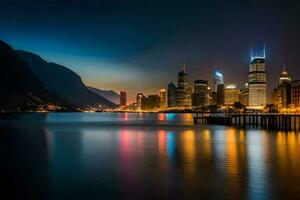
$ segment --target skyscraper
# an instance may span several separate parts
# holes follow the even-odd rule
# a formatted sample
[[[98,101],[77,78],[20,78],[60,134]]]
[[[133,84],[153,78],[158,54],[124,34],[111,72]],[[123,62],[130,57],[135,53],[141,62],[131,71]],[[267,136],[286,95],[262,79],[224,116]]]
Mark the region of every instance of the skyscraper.
[[[167,106],[170,107],[175,107],[176,105],[176,94],[177,88],[172,82],[168,84],[167,97]]]
[[[224,84],[219,84],[217,88],[217,105],[224,105],[225,101],[224,92],[225,94]]]
[[[266,92],[267,94],[266,87],[266,79],[265,58],[265,47],[262,48],[252,49],[251,50],[251,60],[249,70],[249,107],[255,109],[261,109],[266,105],[267,101]]]
[[[127,100],[126,93],[123,89],[120,93],[120,105],[121,107],[125,107],[127,104]]]
[[[295,108],[299,109],[300,107],[300,80],[295,80],[297,81],[292,81],[292,104]]]
[[[142,110],[142,100],[144,96],[142,93],[138,93],[136,98],[137,110],[140,111]]]
[[[225,105],[232,105],[237,102],[239,101],[239,91],[240,93],[239,89],[237,89],[236,85],[227,85],[225,88],[224,95]]]
[[[248,83],[246,83],[245,86],[245,88],[241,89],[239,95],[239,102],[248,107],[249,103],[249,94]]]
[[[194,83],[194,93],[192,95],[192,105],[195,106],[204,106],[209,104],[208,83],[208,81],[204,80],[196,80]]]
[[[178,73],[178,84],[176,94],[176,106],[181,107],[191,106],[191,90],[192,89],[188,88],[188,84],[187,77],[188,75],[185,69],[185,63],[184,65],[184,69]]]
[[[291,87],[292,81],[284,67],[283,71],[281,73],[279,78],[279,82],[278,87],[273,90],[272,97],[273,103],[277,106],[280,111],[282,111],[282,109],[288,108],[291,104],[292,103],[291,98]]]
[[[142,110],[148,110],[153,111],[159,109],[160,105],[160,102],[159,95],[148,95],[148,97],[144,97],[143,95],[141,105]]]
[[[214,72],[214,92],[216,92],[216,101],[217,105],[224,105],[225,100],[224,97],[224,82],[223,75],[219,69],[215,69]]]
[[[222,73],[219,69],[215,69],[214,72],[214,91],[212,92],[217,92],[218,85],[223,84],[224,84],[223,74]]]
[[[166,100],[167,102],[166,97],[166,90],[165,89],[161,89],[160,92],[159,99],[160,97],[160,109],[164,109],[167,107],[167,103]]]
[[[216,105],[217,103],[217,92],[211,92],[211,100],[210,104],[212,105]]]

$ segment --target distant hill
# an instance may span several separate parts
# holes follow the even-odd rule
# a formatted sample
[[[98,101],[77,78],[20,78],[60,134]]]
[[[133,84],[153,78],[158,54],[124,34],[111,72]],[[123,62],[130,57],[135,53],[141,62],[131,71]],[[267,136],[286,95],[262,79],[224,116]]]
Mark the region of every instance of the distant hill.
[[[120,103],[120,98],[119,94],[112,90],[104,90],[96,88],[89,86],[87,86],[88,89],[93,92],[103,97],[117,105]]]
[[[18,54],[26,61],[33,72],[41,81],[47,88],[55,92],[66,101],[73,105],[80,107],[95,106],[101,105],[105,107],[115,107],[116,105],[108,100],[97,94],[89,90],[84,84],[81,79],[81,77],[71,70],[63,66],[53,63],[48,62],[44,60],[39,56],[29,52],[23,51],[18,51]]]
[[[29,66],[19,54],[11,47],[7,44],[0,40],[0,72],[1,76],[0,81],[0,110],[5,111],[15,111],[18,109],[24,110],[33,109],[40,105],[49,103],[64,104],[66,105],[64,101],[58,97],[55,93],[49,90],[37,77],[31,70]]]

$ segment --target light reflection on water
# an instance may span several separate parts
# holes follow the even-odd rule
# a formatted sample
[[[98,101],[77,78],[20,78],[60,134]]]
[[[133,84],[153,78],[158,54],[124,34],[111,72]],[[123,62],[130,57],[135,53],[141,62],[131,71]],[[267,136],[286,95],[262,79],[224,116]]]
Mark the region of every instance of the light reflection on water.
[[[14,176],[9,179],[20,183],[16,190],[23,194],[23,190],[30,191],[40,190],[34,194],[50,198],[97,198],[101,197],[138,199],[145,198],[202,198],[263,199],[294,197],[300,197],[300,134],[292,132],[270,132],[259,130],[244,130],[221,126],[193,126],[192,114],[165,114],[93,113],[68,113],[66,114],[48,114],[45,118],[30,116],[19,116],[17,120],[11,120],[10,124],[5,121],[0,121],[3,138],[1,143],[6,164],[2,170],[1,174],[19,174]],[[26,184],[22,185],[21,180],[27,180]],[[25,167],[30,163],[30,168]],[[46,123],[37,123],[41,121]]]

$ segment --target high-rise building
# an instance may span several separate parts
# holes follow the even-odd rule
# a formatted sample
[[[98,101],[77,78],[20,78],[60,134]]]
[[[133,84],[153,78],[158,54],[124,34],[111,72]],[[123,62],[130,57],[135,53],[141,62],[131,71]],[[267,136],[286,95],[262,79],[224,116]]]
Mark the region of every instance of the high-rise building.
[[[211,92],[211,100],[210,104],[213,105],[217,105],[217,92]]]
[[[166,92],[166,90],[165,89],[161,89],[160,92],[159,99],[160,97],[160,109],[166,109],[167,105]]]
[[[272,100],[275,105],[277,105],[278,108],[281,112],[283,108],[284,109],[288,108],[291,105],[292,101],[292,87],[291,89],[292,81],[286,70],[285,71],[285,67],[280,75],[278,87],[273,90],[272,95]]]
[[[207,105],[212,105],[212,94],[211,89],[208,85],[207,90]]]
[[[234,104],[234,103],[239,101],[239,93],[240,93],[239,89],[237,89],[236,85],[227,85],[225,88],[224,94],[225,104],[225,105],[229,105],[229,106]]]
[[[209,104],[209,92],[208,81],[204,80],[196,80],[194,83],[194,93],[192,95],[192,106],[204,106]]]
[[[218,69],[215,69],[214,72],[214,91],[212,92],[217,92],[218,88],[218,85],[223,84],[224,86],[224,81],[222,72]]]
[[[239,102],[248,107],[249,105],[249,92],[248,83],[246,83],[245,86],[245,88],[240,90],[239,97]]]
[[[176,94],[177,88],[172,82],[168,84],[167,97],[167,106],[170,107],[175,107],[176,105]]]
[[[224,105],[225,101],[224,92],[224,84],[219,84],[217,88],[217,105]]]
[[[300,107],[300,80],[295,80],[297,81],[292,81],[292,96],[291,100],[292,98],[292,103],[293,107],[298,108]]]
[[[218,69],[215,69],[214,72],[214,91],[216,94],[216,104],[219,105],[224,105],[225,100],[224,97],[224,80],[222,72]]]
[[[267,98],[266,93],[267,95],[266,80],[265,57],[265,46],[261,49],[251,50],[251,60],[249,70],[249,107],[255,109],[261,109],[265,106],[267,102]]]
[[[278,88],[274,88],[272,91],[271,100],[272,100],[272,104],[276,105],[278,108],[279,95],[278,97],[279,91],[278,93]]]
[[[142,100],[144,96],[142,93],[138,93],[136,99],[136,108],[138,111],[142,110]]]
[[[159,109],[160,105],[160,100],[159,95],[149,95],[148,97],[149,105],[148,103],[149,109],[150,110],[155,110]]]
[[[187,72],[185,70],[185,65],[183,71],[179,72],[178,75],[178,82],[176,94],[176,100],[175,98],[176,104],[176,106],[181,107],[187,107],[191,106],[191,90],[188,86],[187,76],[188,76]]]
[[[147,97],[143,97],[142,99],[141,106],[142,110],[155,110],[159,109],[160,105],[160,100],[159,95],[150,95]]]
[[[127,104],[127,100],[126,93],[123,89],[120,93],[120,106],[122,107],[126,107]]]

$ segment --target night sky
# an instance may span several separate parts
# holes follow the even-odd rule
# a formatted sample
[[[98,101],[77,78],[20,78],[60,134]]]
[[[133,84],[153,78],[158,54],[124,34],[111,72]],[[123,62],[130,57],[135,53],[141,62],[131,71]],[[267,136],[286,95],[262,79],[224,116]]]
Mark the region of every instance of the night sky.
[[[242,87],[247,80],[251,46],[258,43],[266,45],[267,51],[266,65],[267,69],[269,94],[276,83],[279,74],[284,64],[293,79],[300,79],[300,2],[284,1],[279,3],[255,0],[251,1],[216,1],[212,0],[208,1],[134,1],[52,0],[27,1],[23,0],[0,0],[0,38],[17,49],[27,50],[38,54],[47,60],[55,62],[66,66],[78,73],[83,79],[85,84],[104,89],[127,90],[131,99],[135,98],[136,93],[141,92],[146,94],[157,93],[159,89],[165,87],[171,81],[176,82],[177,72],[182,69],[183,62],[186,61],[191,83],[195,79],[207,79],[212,83],[212,71],[217,67],[223,71],[225,83],[235,83]]]

